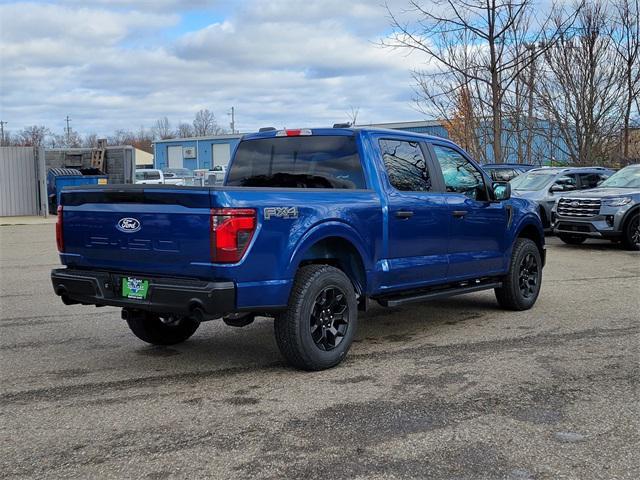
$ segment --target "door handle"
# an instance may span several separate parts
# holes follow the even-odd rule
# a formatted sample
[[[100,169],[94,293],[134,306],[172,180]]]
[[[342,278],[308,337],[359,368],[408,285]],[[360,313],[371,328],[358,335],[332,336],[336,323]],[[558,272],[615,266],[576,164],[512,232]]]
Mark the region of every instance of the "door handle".
[[[468,212],[465,210],[454,210],[453,212],[453,216],[456,218],[463,218]]]
[[[397,211],[396,213],[395,211],[395,216],[400,219],[407,219],[413,216],[415,212],[411,211]]]

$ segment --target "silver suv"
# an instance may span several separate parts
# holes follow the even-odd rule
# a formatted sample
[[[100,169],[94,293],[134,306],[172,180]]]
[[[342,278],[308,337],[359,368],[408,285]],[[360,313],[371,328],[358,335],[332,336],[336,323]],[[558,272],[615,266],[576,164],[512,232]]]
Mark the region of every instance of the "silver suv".
[[[626,248],[633,250],[640,250],[640,164],[626,167],[613,175],[594,189],[563,195],[559,198],[552,212],[554,222],[553,230],[563,242],[570,244],[581,244],[588,238],[600,238],[621,241]]]
[[[574,167],[562,168],[544,167],[530,170],[516,177],[510,181],[513,196],[524,198],[538,203],[540,215],[544,228],[547,229],[551,227],[551,215],[553,207],[560,195],[570,191],[594,188],[605,179],[612,175],[614,171],[600,167]]]

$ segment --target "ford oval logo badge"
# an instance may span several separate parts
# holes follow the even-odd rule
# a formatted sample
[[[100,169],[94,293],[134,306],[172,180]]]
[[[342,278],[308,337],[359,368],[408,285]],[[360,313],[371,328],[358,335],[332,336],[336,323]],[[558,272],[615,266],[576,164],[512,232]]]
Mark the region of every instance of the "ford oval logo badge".
[[[127,233],[135,233],[141,229],[141,224],[139,220],[130,217],[126,217],[119,220],[116,225],[116,228],[121,231]]]

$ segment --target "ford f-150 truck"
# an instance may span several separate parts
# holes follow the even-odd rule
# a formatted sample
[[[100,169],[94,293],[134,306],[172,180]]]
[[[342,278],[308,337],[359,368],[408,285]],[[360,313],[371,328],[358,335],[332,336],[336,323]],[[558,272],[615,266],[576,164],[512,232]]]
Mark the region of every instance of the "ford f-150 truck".
[[[539,294],[545,257],[544,235],[536,204],[525,199],[510,198],[509,183],[493,182],[461,148],[445,139],[407,132],[363,128],[328,128],[320,129],[270,130],[244,136],[232,157],[223,187],[185,187],[158,185],[79,187],[63,191],[56,230],[58,248],[64,268],[52,270],[53,289],[64,303],[121,306],[122,316],[137,337],[152,344],[173,344],[189,339],[202,321],[222,318],[228,325],[245,326],[257,316],[274,317],[276,341],[284,357],[295,367],[315,371],[337,365],[348,352],[356,331],[358,312],[375,300],[386,307],[494,288],[498,303],[506,309],[523,310],[533,306]]]

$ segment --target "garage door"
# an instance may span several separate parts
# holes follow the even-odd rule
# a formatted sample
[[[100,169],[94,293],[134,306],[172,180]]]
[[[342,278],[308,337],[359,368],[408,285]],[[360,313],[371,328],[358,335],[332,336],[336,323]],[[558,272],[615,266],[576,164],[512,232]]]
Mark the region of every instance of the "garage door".
[[[39,215],[39,185],[36,161],[36,150],[32,147],[0,147],[0,216]]]
[[[225,144],[212,144],[213,165],[227,166],[229,162],[230,158],[230,145],[225,143]]]
[[[168,146],[168,168],[183,168],[183,159],[182,146]]]

